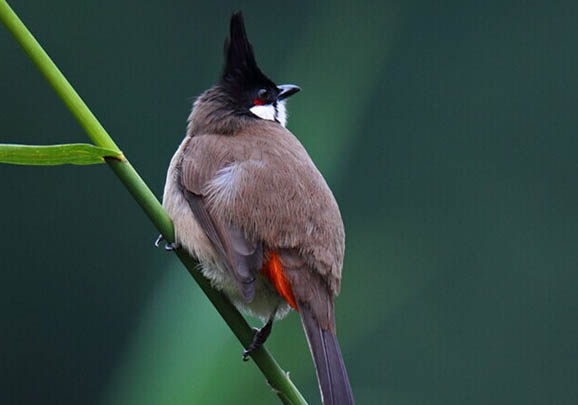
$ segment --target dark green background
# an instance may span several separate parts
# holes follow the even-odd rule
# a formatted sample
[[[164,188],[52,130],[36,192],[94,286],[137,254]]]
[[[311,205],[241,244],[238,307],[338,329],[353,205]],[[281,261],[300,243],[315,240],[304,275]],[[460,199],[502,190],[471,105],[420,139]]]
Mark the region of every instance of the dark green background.
[[[257,2],[39,1],[15,1],[11,3],[155,192],[160,198],[169,159],[182,138],[192,99],[216,80],[222,65],[222,48],[231,12],[242,8],[260,65],[276,82],[298,83],[304,90],[290,101],[289,128],[300,138],[327,179],[340,204],[348,235],[342,294],[337,302],[339,334],[358,404],[578,404],[578,162],[578,16],[576,2],[389,1],[372,3]],[[87,404],[277,404],[254,364],[240,362],[240,346],[175,257],[152,246],[156,231],[109,169],[103,166],[51,168],[0,166],[0,403]],[[85,135],[3,26],[0,30],[0,142],[38,144],[85,142]],[[320,403],[313,368],[296,314],[276,325],[268,345],[310,402]]]

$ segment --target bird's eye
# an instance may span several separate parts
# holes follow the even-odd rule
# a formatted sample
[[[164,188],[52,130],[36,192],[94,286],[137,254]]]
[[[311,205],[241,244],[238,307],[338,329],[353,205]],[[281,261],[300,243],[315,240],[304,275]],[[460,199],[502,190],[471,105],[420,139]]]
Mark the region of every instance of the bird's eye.
[[[254,105],[262,105],[267,104],[268,97],[268,93],[267,89],[261,89],[257,91],[257,96],[254,101]]]

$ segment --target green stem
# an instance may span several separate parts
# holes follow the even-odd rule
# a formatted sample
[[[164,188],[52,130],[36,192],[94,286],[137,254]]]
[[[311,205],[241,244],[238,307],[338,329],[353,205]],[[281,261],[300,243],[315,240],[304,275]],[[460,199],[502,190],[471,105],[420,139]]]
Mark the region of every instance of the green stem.
[[[117,151],[121,151],[74,89],[5,0],[0,0],[0,19],[32,60],[89,136],[95,145]],[[126,187],[144,211],[168,242],[174,241],[174,231],[172,222],[153,193],[128,161],[121,161],[114,159],[107,159],[108,164]],[[204,278],[197,269],[198,263],[184,251],[178,250],[177,255],[245,348],[251,343],[253,332],[243,317],[223,294],[212,288],[208,280]],[[306,405],[306,401],[276,361],[263,346],[252,354],[253,359],[283,403],[298,405]]]

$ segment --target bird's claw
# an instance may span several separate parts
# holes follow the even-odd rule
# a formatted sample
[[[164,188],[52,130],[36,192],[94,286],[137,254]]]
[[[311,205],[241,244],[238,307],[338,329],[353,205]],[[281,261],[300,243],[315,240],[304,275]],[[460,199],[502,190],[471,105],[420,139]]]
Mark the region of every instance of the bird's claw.
[[[242,361],[248,361],[251,354],[262,346],[270,335],[272,327],[273,319],[275,311],[272,318],[261,328],[252,328],[255,333],[254,334],[253,339],[251,343],[247,348],[243,350],[242,355]]]
[[[174,251],[178,247],[176,243],[174,242],[170,243],[166,243],[164,247],[165,250],[168,251]],[[161,234],[160,234],[154,243],[155,247],[159,247],[162,241],[165,240],[164,236]]]
[[[174,243],[167,243],[164,248],[165,248],[166,251],[173,251],[177,249],[177,247],[176,243],[172,242]]]

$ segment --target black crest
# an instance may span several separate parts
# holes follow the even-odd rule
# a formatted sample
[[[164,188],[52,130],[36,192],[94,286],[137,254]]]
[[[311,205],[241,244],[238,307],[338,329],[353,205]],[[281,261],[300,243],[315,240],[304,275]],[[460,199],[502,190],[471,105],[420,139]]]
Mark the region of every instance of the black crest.
[[[225,64],[221,79],[221,83],[234,87],[242,87],[246,88],[261,87],[275,87],[275,84],[266,76],[261,71],[257,65],[252,46],[247,37],[243,16],[241,12],[237,12],[232,15],[230,25],[230,34],[225,43]]]

